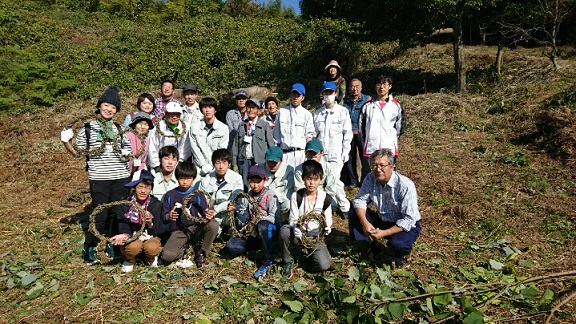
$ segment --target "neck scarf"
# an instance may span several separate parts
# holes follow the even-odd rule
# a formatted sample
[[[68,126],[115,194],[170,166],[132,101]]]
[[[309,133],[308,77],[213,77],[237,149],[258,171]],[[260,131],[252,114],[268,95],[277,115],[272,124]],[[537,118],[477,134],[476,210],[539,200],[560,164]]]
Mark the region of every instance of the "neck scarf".
[[[166,122],[167,127],[173,131],[175,135],[181,135],[181,129],[179,129],[177,123],[176,125],[172,124],[167,121]]]
[[[132,223],[140,225],[142,224],[142,216],[144,215],[140,215],[137,209],[132,205],[131,205],[127,213],[125,213],[124,217],[129,221]],[[145,204],[139,204],[136,200],[135,195],[133,195],[130,199],[131,202],[136,202],[146,213],[148,205],[150,201],[150,195],[147,199],[144,203]]]
[[[102,119],[98,119],[97,122],[100,127],[100,129],[98,132],[97,139],[98,141],[107,140],[113,140],[115,136],[114,128],[114,124],[112,120],[110,120],[106,121]]]

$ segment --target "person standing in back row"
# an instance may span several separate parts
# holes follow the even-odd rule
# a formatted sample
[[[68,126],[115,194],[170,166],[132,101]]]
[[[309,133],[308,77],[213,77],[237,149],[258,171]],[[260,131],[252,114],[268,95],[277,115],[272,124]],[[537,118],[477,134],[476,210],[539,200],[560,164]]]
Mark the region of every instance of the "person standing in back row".
[[[166,107],[168,103],[173,102],[181,106],[181,103],[173,97],[174,91],[175,86],[173,81],[169,80],[164,80],[161,84],[161,97],[155,99],[155,107],[152,113],[155,116],[159,119],[163,118],[166,111]]]
[[[357,170],[357,159],[360,159],[363,171],[369,168],[366,159],[363,158],[362,149],[363,151],[363,145],[361,137],[359,133],[359,116],[362,108],[365,103],[371,100],[371,96],[362,93],[362,83],[359,79],[355,78],[350,81],[349,87],[350,89],[350,96],[345,98],[342,105],[348,109],[351,120],[352,131],[353,135],[351,143],[351,147],[348,160],[345,164],[343,173],[341,179],[345,184],[351,187],[360,187],[360,179]]]
[[[299,83],[295,83],[291,88],[289,105],[279,110],[276,119],[276,124],[273,130],[274,138],[277,144],[283,150],[283,161],[294,168],[305,160],[305,154],[304,150],[306,143],[314,137],[315,132],[312,114],[305,108],[301,104],[305,97],[305,88],[303,84]]]
[[[359,119],[359,130],[362,135],[363,145],[363,158],[367,161],[373,152],[380,149],[388,149],[394,153],[395,161],[398,154],[398,139],[402,133],[405,127],[405,117],[403,109],[399,102],[389,93],[393,83],[391,78],[386,76],[380,76],[377,81],[375,88],[377,96],[376,100],[368,101],[362,108]],[[370,172],[370,169],[362,168],[362,179]],[[363,165],[370,165],[367,163],[363,163]]]
[[[341,105],[345,96],[346,88],[346,83],[345,79],[341,74],[341,68],[336,60],[331,60],[325,67],[326,81],[331,81],[335,83],[338,88],[335,90],[336,102]]]

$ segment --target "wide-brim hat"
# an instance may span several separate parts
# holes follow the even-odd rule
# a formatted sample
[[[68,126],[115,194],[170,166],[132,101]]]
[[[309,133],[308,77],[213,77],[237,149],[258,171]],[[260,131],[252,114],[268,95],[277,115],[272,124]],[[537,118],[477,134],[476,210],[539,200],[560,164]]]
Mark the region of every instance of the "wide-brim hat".
[[[140,111],[135,113],[129,125],[130,128],[134,129],[134,126],[138,123],[142,121],[146,121],[149,125],[149,129],[153,129],[154,127],[151,117],[149,114]]]
[[[329,67],[333,66],[337,68],[339,72],[341,69],[341,67],[336,60],[332,60],[325,66],[325,70],[326,72],[329,68]]]

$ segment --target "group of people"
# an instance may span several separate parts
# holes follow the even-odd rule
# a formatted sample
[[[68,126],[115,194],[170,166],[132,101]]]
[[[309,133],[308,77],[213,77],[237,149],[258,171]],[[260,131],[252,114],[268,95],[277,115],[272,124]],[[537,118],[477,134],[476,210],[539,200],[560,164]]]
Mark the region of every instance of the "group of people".
[[[408,178],[395,171],[395,162],[398,155],[398,138],[402,132],[405,119],[402,106],[389,94],[393,80],[384,76],[377,79],[375,98],[362,94],[361,80],[351,79],[349,97],[344,96],[346,81],[340,77],[322,84],[322,106],[313,114],[301,105],[306,95],[305,86],[299,82],[291,86],[289,105],[280,109],[276,98],[270,96],[262,103],[241,90],[234,95],[237,107],[226,114],[226,124],[215,118],[219,103],[213,98],[197,99],[197,87],[187,83],[181,88],[185,103],[181,104],[173,97],[175,85],[170,81],[162,81],[160,98],[144,93],[137,100],[137,111],[128,114],[121,126],[111,120],[121,109],[120,95],[116,86],[110,86],[98,99],[95,121],[86,122],[76,134],[70,128],[62,131],[61,138],[66,149],[75,157],[85,156],[93,206],[127,199],[131,204],[115,205],[95,215],[95,229],[110,238],[108,253],[113,254],[115,245],[124,258],[121,268],[123,272],[131,272],[138,258],[153,266],[173,263],[182,267],[208,265],[207,256],[215,239],[230,237],[223,252],[234,258],[253,248],[261,250],[261,264],[254,274],[255,279],[265,275],[274,262],[272,247],[276,237],[280,242],[284,276],[291,277],[293,262],[291,247],[301,246],[304,238],[330,234],[332,230],[332,213],[337,210],[348,217],[350,239],[372,242],[370,249],[378,248],[378,239],[387,238],[397,267],[409,261],[413,244],[420,233],[420,217],[415,186]],[[316,240],[307,258],[312,271],[328,270],[332,264],[329,250],[323,240]],[[92,232],[86,231],[83,252],[84,262],[93,264],[99,261],[95,248],[100,240]],[[361,186],[351,209],[340,177],[345,166],[348,171],[350,185]],[[323,220],[301,220],[311,212],[319,213]],[[341,71],[336,61],[332,61],[326,68],[327,72]],[[362,160],[362,176],[356,175],[356,159]],[[186,257],[188,248],[194,250],[194,263]]]

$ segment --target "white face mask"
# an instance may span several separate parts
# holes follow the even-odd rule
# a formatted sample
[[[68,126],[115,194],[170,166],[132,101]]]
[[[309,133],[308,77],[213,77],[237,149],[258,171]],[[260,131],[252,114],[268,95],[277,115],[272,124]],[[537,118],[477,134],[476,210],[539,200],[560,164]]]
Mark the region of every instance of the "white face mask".
[[[330,104],[335,102],[335,95],[333,94],[329,95],[323,95],[323,99],[325,103],[326,104]]]

